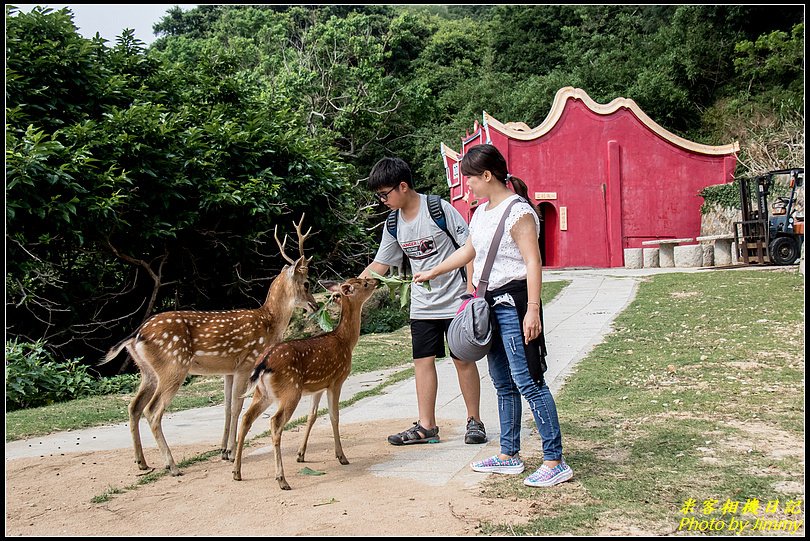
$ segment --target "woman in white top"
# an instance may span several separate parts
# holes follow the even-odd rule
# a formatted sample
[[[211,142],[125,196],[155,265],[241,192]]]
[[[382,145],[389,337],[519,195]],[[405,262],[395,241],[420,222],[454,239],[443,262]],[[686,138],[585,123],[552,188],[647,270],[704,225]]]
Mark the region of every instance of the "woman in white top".
[[[476,288],[496,227],[512,198],[522,198],[511,209],[505,223],[505,230],[491,271],[486,297],[490,304],[498,333],[487,356],[490,376],[498,394],[500,429],[500,454],[470,465],[474,471],[516,474],[523,472],[524,464],[519,455],[522,408],[521,395],[527,400],[543,443],[544,462],[538,470],[524,480],[525,485],[547,487],[569,480],[574,474],[563,458],[561,433],[555,403],[542,375],[545,370],[545,343],[542,331],[542,309],[540,297],[542,281],[542,265],[539,247],[540,218],[536,208],[528,200],[526,183],[508,173],[506,161],[495,146],[483,143],[469,149],[460,163],[461,172],[468,177],[468,184],[476,198],[489,200],[477,208],[471,220],[467,242],[435,268],[414,274],[414,282],[430,280],[474,260],[472,281]],[[507,186],[509,181],[514,191]]]

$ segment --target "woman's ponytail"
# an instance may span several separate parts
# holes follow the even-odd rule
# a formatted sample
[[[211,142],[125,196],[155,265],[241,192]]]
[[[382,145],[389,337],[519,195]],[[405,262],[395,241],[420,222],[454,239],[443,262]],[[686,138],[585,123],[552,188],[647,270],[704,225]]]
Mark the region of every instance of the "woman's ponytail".
[[[507,174],[506,179],[511,182],[513,190],[515,193],[525,199],[532,207],[540,220],[541,222],[543,218],[541,211],[528,195],[528,187],[523,180],[510,174]]]

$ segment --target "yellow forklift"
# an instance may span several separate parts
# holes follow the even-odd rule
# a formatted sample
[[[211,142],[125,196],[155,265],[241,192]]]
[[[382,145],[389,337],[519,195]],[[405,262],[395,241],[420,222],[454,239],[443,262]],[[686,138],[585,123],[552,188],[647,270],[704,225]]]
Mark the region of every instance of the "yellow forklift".
[[[734,238],[738,253],[738,260],[746,264],[763,264],[790,265],[796,262],[800,256],[804,235],[804,216],[796,216],[796,190],[803,185],[803,167],[770,171],[752,178],[743,178],[739,179],[742,220],[734,223]],[[769,210],[768,197],[777,175],[789,175],[789,197],[777,197]]]

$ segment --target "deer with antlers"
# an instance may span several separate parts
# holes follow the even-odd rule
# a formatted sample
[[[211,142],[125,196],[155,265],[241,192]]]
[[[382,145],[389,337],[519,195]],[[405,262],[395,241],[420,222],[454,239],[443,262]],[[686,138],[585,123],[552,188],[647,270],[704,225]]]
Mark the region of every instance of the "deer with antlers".
[[[125,347],[141,371],[141,384],[129,407],[129,420],[136,461],[141,470],[148,469],[141,443],[139,424],[142,414],[146,416],[166,466],[173,476],[181,475],[165,439],[161,425],[163,414],[188,374],[221,374],[225,376],[225,424],[221,447],[222,460],[233,460],[238,420],[244,401],[244,396],[253,367],[270,345],[280,343],[296,306],[316,311],[317,303],[312,295],[308,278],[308,265],[311,259],[305,258],[303,246],[311,231],[301,232],[304,215],[296,226],[300,258],[294,260],[285,253],[286,235],[283,243],[279,241],[276,226],[274,237],[285,260],[289,262],[271,284],[264,304],[256,309],[220,311],[170,311],[151,316],[131,335],[110,349],[100,364],[112,361]]]
[[[241,481],[241,458],[246,436],[256,418],[275,401],[278,407],[270,422],[275,458],[276,478],[281,489],[289,490],[290,486],[285,479],[280,448],[282,432],[304,394],[312,394],[312,402],[303,441],[298,451],[297,462],[303,462],[309,436],[317,415],[318,403],[326,390],[335,447],[336,457],[343,466],[349,463],[343,452],[339,432],[339,399],[342,386],[350,372],[353,349],[359,340],[362,306],[379,284],[379,280],[353,278],[341,284],[333,284],[326,288],[340,296],[341,316],[338,326],[331,332],[314,337],[283,342],[271,347],[256,365],[250,377],[250,387],[246,393],[253,391],[253,399],[242,418],[233,469],[233,480]]]

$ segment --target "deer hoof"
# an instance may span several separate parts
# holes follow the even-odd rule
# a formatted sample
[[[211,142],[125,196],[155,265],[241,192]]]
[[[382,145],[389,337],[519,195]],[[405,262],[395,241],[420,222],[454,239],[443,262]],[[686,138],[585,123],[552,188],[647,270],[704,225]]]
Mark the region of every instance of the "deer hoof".
[[[183,474],[182,473],[177,466],[167,466],[166,469],[168,469],[171,475],[175,477],[181,476]]]
[[[301,462],[301,463],[305,462],[305,459],[303,454],[298,454],[297,457],[297,462]]]
[[[237,471],[234,471],[233,474],[233,480],[238,481],[242,481],[241,473]]]
[[[337,458],[342,465],[348,465],[349,463],[349,462],[345,456],[338,456]]]
[[[291,488],[284,477],[279,477],[281,478],[277,478],[279,485],[282,490],[291,490]]]
[[[146,463],[144,462],[138,461],[137,463],[140,470],[146,470],[150,469]]]

